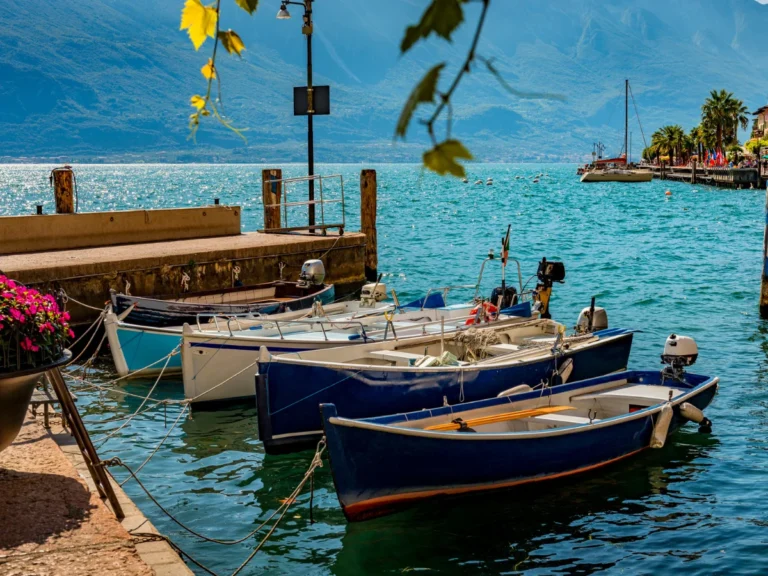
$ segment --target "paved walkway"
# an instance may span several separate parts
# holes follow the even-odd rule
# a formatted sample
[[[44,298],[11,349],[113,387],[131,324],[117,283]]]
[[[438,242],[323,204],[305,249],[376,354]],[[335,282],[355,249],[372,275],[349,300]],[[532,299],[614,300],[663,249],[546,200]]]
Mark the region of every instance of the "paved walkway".
[[[122,525],[96,493],[76,445],[67,433],[50,434],[35,420],[28,417],[14,444],[0,454],[0,574],[7,576],[87,576],[105,575],[148,576],[187,576],[193,574],[164,541],[155,541],[136,544],[128,531],[140,527],[141,532],[155,532],[154,528],[120,489],[117,494],[126,515]]]

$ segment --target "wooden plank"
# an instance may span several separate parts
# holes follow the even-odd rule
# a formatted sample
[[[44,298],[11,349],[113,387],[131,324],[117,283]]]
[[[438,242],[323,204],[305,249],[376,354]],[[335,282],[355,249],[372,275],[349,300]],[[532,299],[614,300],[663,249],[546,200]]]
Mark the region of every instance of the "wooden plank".
[[[533,417],[570,410],[575,410],[576,408],[572,406],[551,406],[542,408],[522,410],[469,419],[459,423],[452,422],[444,424],[440,424],[427,427],[423,430],[432,431],[444,431],[459,430],[464,425],[471,427],[513,420]]]

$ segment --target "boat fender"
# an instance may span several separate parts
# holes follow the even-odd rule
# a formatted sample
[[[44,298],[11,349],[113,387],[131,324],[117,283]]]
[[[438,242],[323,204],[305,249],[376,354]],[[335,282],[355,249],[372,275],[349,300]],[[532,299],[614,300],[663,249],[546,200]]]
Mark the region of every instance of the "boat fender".
[[[673,414],[672,406],[668,401],[662,408],[656,419],[651,438],[650,447],[653,448],[663,448],[668,434]]]
[[[503,391],[498,394],[497,397],[504,397],[513,395],[533,391],[532,387],[526,384],[522,384]]]
[[[465,325],[472,325],[476,323],[480,323],[482,319],[481,315],[485,317],[486,322],[496,319],[498,312],[498,308],[494,305],[487,301],[475,307],[470,312],[470,317],[466,320]],[[481,314],[481,307],[483,312]]]
[[[682,403],[680,407],[680,414],[685,419],[699,424],[699,432],[706,433],[710,433],[712,430],[712,423],[709,419],[705,417],[702,411],[696,407],[688,403]]]
[[[464,433],[476,433],[476,430],[469,427],[465,421],[461,418],[457,418],[451,421],[453,424],[457,424],[459,427],[457,432]]]

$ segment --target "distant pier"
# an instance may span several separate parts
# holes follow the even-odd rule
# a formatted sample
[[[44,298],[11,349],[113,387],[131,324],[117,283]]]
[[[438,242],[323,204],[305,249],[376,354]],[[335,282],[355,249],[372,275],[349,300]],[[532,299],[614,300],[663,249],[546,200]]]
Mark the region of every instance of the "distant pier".
[[[763,188],[768,180],[768,168],[745,168],[707,167],[692,165],[688,166],[648,166],[647,168],[653,171],[654,177],[659,179],[680,181],[693,184],[701,184],[735,189],[750,188]]]

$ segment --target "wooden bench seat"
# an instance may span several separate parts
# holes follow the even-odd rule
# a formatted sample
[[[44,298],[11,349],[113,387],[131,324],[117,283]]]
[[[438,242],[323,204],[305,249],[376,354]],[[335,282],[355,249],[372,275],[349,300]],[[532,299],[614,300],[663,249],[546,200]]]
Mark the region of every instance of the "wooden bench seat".
[[[684,393],[686,391],[671,387],[651,385],[632,384],[616,388],[610,389],[605,391],[587,394],[579,395],[571,397],[571,402],[588,401],[615,400],[625,401],[629,404],[649,407],[650,406],[668,401],[670,398],[669,394],[672,390],[672,399]]]

